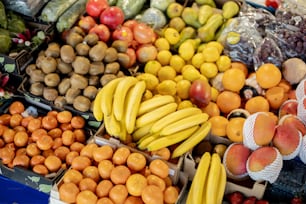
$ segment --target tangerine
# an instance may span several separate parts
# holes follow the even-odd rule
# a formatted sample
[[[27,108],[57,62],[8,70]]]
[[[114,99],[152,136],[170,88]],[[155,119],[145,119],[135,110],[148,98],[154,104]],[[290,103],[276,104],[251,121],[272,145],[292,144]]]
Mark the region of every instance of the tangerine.
[[[268,101],[265,97],[261,96],[257,96],[250,98],[245,104],[245,109],[251,114],[258,112],[269,112],[270,106]]]
[[[277,67],[273,64],[269,63],[265,63],[258,68],[255,73],[256,75],[256,79],[258,83],[261,87],[265,89],[270,88],[277,85],[281,80],[282,78],[282,74],[279,68]]]
[[[222,84],[225,89],[228,90],[235,92],[239,92],[243,87],[245,83],[245,75],[242,70],[238,69],[229,69],[225,71],[222,78]]]
[[[220,92],[218,96],[216,102],[221,112],[226,114],[230,112],[235,109],[239,108],[241,105],[241,99],[238,93],[237,93],[230,91],[222,91],[224,92]]]
[[[215,136],[219,136],[223,137],[226,136],[226,128],[229,121],[228,120],[226,117],[220,115],[218,116],[214,116],[212,117],[207,121],[211,122],[211,134]]]
[[[231,119],[230,119],[226,127],[226,134],[229,139],[233,142],[243,142],[243,126],[246,119],[242,117],[235,117]]]

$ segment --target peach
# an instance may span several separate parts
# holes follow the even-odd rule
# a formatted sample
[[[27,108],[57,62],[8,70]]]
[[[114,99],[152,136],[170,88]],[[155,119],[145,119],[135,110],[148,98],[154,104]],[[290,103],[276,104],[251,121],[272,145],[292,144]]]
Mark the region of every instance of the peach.
[[[243,144],[252,150],[254,150],[262,146],[269,145],[274,135],[276,126],[276,121],[268,114],[264,112],[258,112],[249,116],[245,121],[243,128]]]
[[[224,154],[223,161],[227,174],[228,177],[235,179],[240,179],[238,180],[245,178],[248,174],[247,175],[246,163],[248,158],[251,153],[251,150],[249,149],[241,143],[232,143],[226,150]]]
[[[273,146],[275,146],[279,151],[282,155],[284,160],[289,160],[295,158],[298,154],[301,146],[302,138],[302,134],[293,125],[289,124],[280,124],[276,129],[276,131],[272,141]]]
[[[305,125],[300,118],[294,115],[292,115],[288,114],[290,115],[285,115],[281,118],[280,119],[278,123],[279,124],[289,124],[293,126],[304,135],[306,134],[306,127]]]
[[[252,152],[249,157],[246,164],[247,170],[248,173],[251,178],[256,181],[260,181],[265,180],[270,182],[271,183],[275,182],[278,177],[283,165],[283,160],[281,155],[279,151],[276,147],[269,146],[265,146],[257,149]]]
[[[284,115],[288,114],[297,115],[297,111],[298,101],[294,99],[290,99],[288,100],[287,100],[280,106],[278,114],[280,119]]]

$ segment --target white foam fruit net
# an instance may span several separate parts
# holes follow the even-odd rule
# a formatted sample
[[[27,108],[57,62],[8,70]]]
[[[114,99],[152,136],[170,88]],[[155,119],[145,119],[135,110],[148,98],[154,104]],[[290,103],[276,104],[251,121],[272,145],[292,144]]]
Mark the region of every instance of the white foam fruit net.
[[[296,88],[296,98],[298,101],[302,99],[306,94],[306,86],[305,88],[306,83],[306,79],[302,79],[304,80],[300,81]]]
[[[302,120],[305,125],[306,123],[306,109],[304,105],[305,104],[306,106],[306,95],[304,95],[302,99],[298,100],[297,112],[297,116]]]
[[[254,172],[249,169],[249,158],[247,161],[247,169],[248,173],[251,178],[252,179],[256,181],[267,181],[270,183],[274,183],[277,179],[282,168],[283,164],[283,160],[282,156],[277,148],[273,147],[271,148],[274,148],[277,153],[276,159],[270,164],[265,167],[260,171]]]
[[[305,134],[302,138],[302,142],[300,150],[298,155],[301,161],[305,164],[306,164],[306,136]]]

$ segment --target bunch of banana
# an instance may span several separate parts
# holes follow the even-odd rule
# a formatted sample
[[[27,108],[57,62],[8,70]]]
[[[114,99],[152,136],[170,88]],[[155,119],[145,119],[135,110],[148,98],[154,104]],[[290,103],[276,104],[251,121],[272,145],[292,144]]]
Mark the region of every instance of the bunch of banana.
[[[106,130],[111,136],[118,137],[122,141],[126,141],[127,134],[133,133],[135,127],[136,119],[141,101],[146,89],[146,85],[144,81],[138,81],[135,77],[129,76],[114,79],[104,86],[98,93],[95,99],[93,107],[93,113],[96,119],[100,121],[103,119]]]
[[[209,152],[205,152],[202,156],[200,161],[193,179],[187,199],[186,204],[195,204],[193,203],[210,204],[212,203],[217,204],[221,204],[223,199],[224,194],[226,185],[226,172],[221,160],[220,156],[216,153],[210,154]]]

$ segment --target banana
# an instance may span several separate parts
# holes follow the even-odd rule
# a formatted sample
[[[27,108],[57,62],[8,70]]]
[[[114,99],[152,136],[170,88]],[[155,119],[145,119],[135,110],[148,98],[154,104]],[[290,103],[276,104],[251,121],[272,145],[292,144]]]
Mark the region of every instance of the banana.
[[[175,122],[165,127],[161,130],[161,135],[167,135],[172,134],[176,132],[180,131],[193,126],[201,124],[207,121],[209,117],[210,116],[206,113],[200,112],[202,113],[195,114],[188,117],[186,117]]]
[[[119,137],[121,130],[121,125],[119,121],[117,121],[112,111],[110,114],[111,115],[104,116],[105,120],[104,121],[106,130],[110,135],[115,137]]]
[[[195,132],[188,138],[175,148],[173,152],[172,153],[172,158],[175,158],[180,156],[187,152],[195,146],[209,134],[211,127],[211,122],[207,121],[203,123],[199,129]]]
[[[226,186],[226,182],[227,180],[225,168],[223,164],[221,162],[220,166],[221,164],[221,169],[219,179],[218,191],[217,196],[217,200],[216,204],[221,204],[223,199]]]
[[[173,134],[158,138],[147,145],[147,150],[149,151],[153,151],[158,150],[162,148],[167,147],[169,146],[180,142],[191,136],[199,127],[198,125],[191,127],[181,131],[177,132]]]
[[[151,129],[151,131],[152,133],[160,131],[165,127],[177,121],[192,115],[198,114],[202,112],[201,109],[195,107],[191,107],[189,108],[181,109],[169,114],[166,116],[155,122]]]
[[[175,101],[174,97],[169,95],[157,95],[147,100],[143,101],[140,105],[137,116],[143,115],[143,114],[151,111],[161,106]]]
[[[112,111],[113,103],[113,96],[115,91],[118,84],[123,78],[121,77],[119,78],[113,79],[113,80],[109,82],[102,88],[103,90],[101,94],[101,108],[105,118],[105,116],[110,116]]]
[[[193,190],[189,191],[187,199],[188,202],[185,203],[189,204],[193,204],[200,203],[202,204],[206,202],[203,201],[203,195],[205,188],[205,184],[207,179],[211,161],[211,155],[209,152],[205,152],[202,156],[198,165],[196,172],[192,181],[191,188]]]
[[[133,141],[137,141],[139,140],[146,135],[150,133],[150,130],[152,126],[155,123],[153,122],[151,123],[150,123],[141,127],[140,127],[137,129],[132,133]]]
[[[146,149],[148,144],[149,144],[160,136],[159,132],[151,134],[149,134],[143,137],[138,141],[138,146],[137,144],[138,149],[143,150],[145,150]]]
[[[136,118],[141,101],[143,95],[146,89],[146,85],[145,81],[138,81],[129,91],[126,98],[127,98],[126,102],[125,113],[124,121],[126,128],[127,132],[130,134],[134,131]]]
[[[213,153],[211,157],[211,163],[207,179],[207,186],[204,193],[206,193],[205,197],[206,199],[206,204],[215,203],[217,204],[217,197],[219,189],[218,190],[219,184],[219,179],[221,168],[221,160],[220,156],[216,153]]]
[[[118,121],[121,121],[122,119],[123,112],[125,111],[124,109],[125,99],[126,101],[126,96],[129,90],[132,86],[138,82],[138,80],[134,77],[130,76],[126,76],[128,77],[123,78],[118,84],[116,89],[114,93],[113,104],[113,110],[115,117]]]
[[[173,102],[172,102],[157,108],[153,110],[142,115],[136,119],[136,128],[138,128],[150,123],[156,121],[165,116],[175,111],[176,111],[177,105],[177,103]]]
[[[103,89],[100,89],[97,94],[93,103],[93,109],[92,111],[94,116],[97,121],[102,121],[103,119],[103,114],[101,106],[102,97],[102,93]]]

